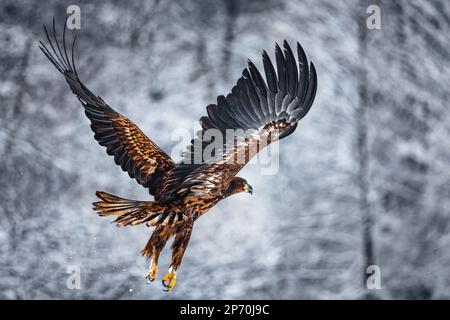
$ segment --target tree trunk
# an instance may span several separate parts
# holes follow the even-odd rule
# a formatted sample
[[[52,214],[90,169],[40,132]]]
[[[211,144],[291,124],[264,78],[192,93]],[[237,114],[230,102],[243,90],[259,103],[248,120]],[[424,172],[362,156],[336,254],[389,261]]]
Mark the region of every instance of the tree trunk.
[[[363,287],[366,288],[367,275],[366,272],[368,266],[375,264],[373,233],[373,216],[369,199],[370,178],[369,165],[370,157],[368,143],[368,117],[369,99],[366,56],[367,56],[367,32],[369,31],[366,25],[365,7],[359,9],[363,14],[358,16],[358,37],[360,64],[358,67],[358,74],[359,83],[358,87],[359,101],[356,112],[356,117],[357,145],[356,144],[358,165],[357,180],[359,191],[359,208],[361,213],[362,223],[362,234],[363,274],[362,272]]]
[[[224,41],[223,45],[224,47],[222,63],[223,68],[222,72],[223,78],[227,82],[230,78],[230,65],[232,56],[233,48],[233,44],[235,37],[235,29],[237,17],[238,17],[239,9],[237,0],[225,0],[226,13]]]

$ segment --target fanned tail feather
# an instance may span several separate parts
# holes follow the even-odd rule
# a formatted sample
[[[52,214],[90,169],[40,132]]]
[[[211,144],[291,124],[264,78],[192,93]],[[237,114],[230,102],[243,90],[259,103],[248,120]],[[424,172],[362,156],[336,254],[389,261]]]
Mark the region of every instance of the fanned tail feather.
[[[167,205],[152,201],[139,201],[126,199],[106,193],[106,192],[97,191],[96,196],[102,201],[94,202],[93,204],[93,208],[99,216],[113,216],[118,217],[113,221],[121,226],[136,225],[145,223],[149,226],[154,226],[158,225],[167,226],[175,224],[184,219],[179,219],[180,214],[173,213]]]

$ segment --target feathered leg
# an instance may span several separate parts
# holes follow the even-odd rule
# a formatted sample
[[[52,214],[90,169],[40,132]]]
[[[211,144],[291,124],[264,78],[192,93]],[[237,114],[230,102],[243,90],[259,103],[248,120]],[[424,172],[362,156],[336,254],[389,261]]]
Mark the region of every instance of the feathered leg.
[[[142,251],[142,255],[148,259],[151,258],[148,275],[147,273],[146,278],[149,282],[153,282],[157,275],[158,271],[158,261],[160,253],[164,247],[171,234],[168,227],[160,226],[157,226],[146,245]]]
[[[180,265],[185,251],[188,245],[191,235],[193,227],[193,221],[189,219],[177,226],[175,239],[172,246],[172,258],[171,265],[169,269],[167,274],[163,277],[162,283],[166,291],[171,291],[175,285],[176,281],[176,271]]]

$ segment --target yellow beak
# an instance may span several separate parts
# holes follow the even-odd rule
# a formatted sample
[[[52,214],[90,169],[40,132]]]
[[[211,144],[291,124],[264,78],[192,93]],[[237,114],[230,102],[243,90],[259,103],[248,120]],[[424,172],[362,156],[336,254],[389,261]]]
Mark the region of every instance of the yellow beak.
[[[253,193],[253,189],[252,186],[246,183],[244,186],[243,191],[244,189],[244,192],[252,194]]]

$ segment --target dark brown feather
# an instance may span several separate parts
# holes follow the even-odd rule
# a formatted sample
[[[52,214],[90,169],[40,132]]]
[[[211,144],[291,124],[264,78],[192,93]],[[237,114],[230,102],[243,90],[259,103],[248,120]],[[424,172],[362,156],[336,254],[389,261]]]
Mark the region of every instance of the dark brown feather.
[[[53,24],[53,41],[44,25],[51,52],[44,43],[40,41],[40,49],[53,64],[64,76],[72,91],[84,106],[86,116],[91,120],[91,129],[95,133],[94,137],[101,145],[106,147],[108,154],[113,156],[116,163],[133,178],[144,187],[148,187],[151,194],[156,194],[163,174],[176,166],[173,160],[141,131],[134,123],[114,110],[102,99],[94,94],[81,82],[76,71],[73,56],[73,46],[72,50],[72,63],[68,58],[65,40],[65,27],[63,35],[63,53],[57,40],[54,23]]]

